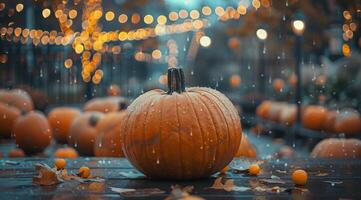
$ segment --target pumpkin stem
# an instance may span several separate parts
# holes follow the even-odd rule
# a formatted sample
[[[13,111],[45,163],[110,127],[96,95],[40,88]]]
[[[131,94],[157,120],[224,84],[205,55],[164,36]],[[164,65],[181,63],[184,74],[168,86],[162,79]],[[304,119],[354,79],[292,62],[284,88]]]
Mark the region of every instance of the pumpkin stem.
[[[180,68],[172,68],[168,69],[168,94],[170,94],[170,95],[174,92],[181,93],[185,91],[185,86],[184,73],[182,69]]]

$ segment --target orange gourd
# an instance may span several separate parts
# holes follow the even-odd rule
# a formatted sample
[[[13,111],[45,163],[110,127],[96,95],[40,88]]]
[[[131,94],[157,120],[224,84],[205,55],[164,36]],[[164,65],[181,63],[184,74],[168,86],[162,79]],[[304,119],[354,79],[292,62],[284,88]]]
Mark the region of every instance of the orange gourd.
[[[107,95],[110,96],[119,96],[121,93],[121,88],[117,85],[114,84],[110,85],[107,89]]]
[[[89,101],[84,105],[84,111],[86,112],[95,111],[105,113],[111,112],[115,112],[126,109],[128,104],[128,102],[125,98],[121,97],[105,97],[103,98],[96,98]]]
[[[121,132],[120,131],[120,127],[124,117],[125,113],[126,112],[114,112],[112,113],[107,114],[97,123],[96,127],[98,132],[98,134],[96,138],[94,148],[94,152],[95,156],[102,157],[124,157],[124,155],[121,148],[120,137]]]
[[[8,157],[13,158],[17,158],[24,157],[26,156],[24,151],[23,150],[18,148],[15,148],[13,149],[8,153]]]
[[[287,104],[283,102],[273,102],[266,116],[267,119],[275,122],[279,122],[280,120],[281,111],[288,106],[287,105]]]
[[[351,109],[344,109],[340,111],[335,120],[335,124],[334,126],[335,132],[340,133],[344,133],[349,135],[353,135],[361,133],[361,117],[359,113],[355,110]]]
[[[65,158],[74,159],[79,157],[77,152],[74,148],[68,147],[64,147],[66,148],[61,148],[57,149],[54,153],[54,157],[59,158]]]
[[[198,87],[185,88],[184,83],[184,77],[182,69],[174,68],[168,69],[168,92],[158,89],[150,91],[138,97],[128,108],[121,127],[121,140],[123,151],[126,156],[133,166],[149,177],[164,179],[192,179],[206,177],[221,170],[227,166],[237,152],[241,138],[241,130],[240,119],[236,110],[228,98],[219,92],[210,88]]]
[[[96,126],[98,122],[104,115],[103,113],[97,112],[88,112],[80,115],[75,118],[71,126],[69,133],[68,141],[69,145],[73,147],[78,151],[80,155],[89,156],[93,156],[94,154],[94,146],[95,140],[98,134],[98,132],[96,128]]]
[[[256,111],[256,115],[261,118],[266,119],[269,111],[272,105],[272,102],[267,100],[265,101],[264,101],[257,107]]]
[[[240,145],[235,157],[239,157],[256,158],[257,156],[257,151],[255,147],[250,143],[246,135],[244,134],[242,134],[242,137]]]
[[[272,85],[273,89],[277,92],[282,92],[283,89],[285,84],[283,80],[279,78],[275,78],[277,79],[274,79]]]
[[[33,110],[33,103],[31,98],[28,93],[23,90],[19,89],[15,89],[13,90],[0,90],[0,102],[1,102],[9,106],[13,106],[24,112],[28,112],[32,110]]]
[[[52,137],[52,133],[48,122],[45,116],[41,112],[33,111],[19,117],[15,122],[13,132],[16,144],[27,154],[41,153],[50,143]]]
[[[297,106],[293,105],[286,105],[280,112],[279,116],[279,120],[281,124],[288,126],[292,126],[296,121],[297,117]]]
[[[0,102],[0,137],[6,138],[10,138],[13,127],[14,124],[17,118],[21,115],[21,111],[17,108],[12,106],[9,106],[5,104]]]
[[[309,106],[307,107],[306,107],[302,116],[302,126],[309,129],[316,130],[323,130],[324,124],[327,114],[327,109],[321,106]]]
[[[361,157],[361,140],[357,139],[346,139],[328,138],[330,139],[325,139],[320,142],[316,145],[312,151],[311,156],[311,157],[316,158],[355,158],[360,159]]]
[[[48,115],[48,119],[50,126],[51,126],[53,135],[56,141],[60,143],[67,143],[67,140],[69,133],[70,128],[73,121],[77,116],[81,114],[81,111],[75,108],[67,107],[57,107],[59,108],[54,108]]]

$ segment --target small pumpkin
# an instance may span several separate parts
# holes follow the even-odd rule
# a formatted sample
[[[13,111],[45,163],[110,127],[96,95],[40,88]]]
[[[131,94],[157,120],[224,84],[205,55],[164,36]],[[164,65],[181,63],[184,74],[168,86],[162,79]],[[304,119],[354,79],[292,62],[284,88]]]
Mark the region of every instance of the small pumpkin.
[[[327,109],[321,106],[307,106],[304,111],[303,115],[302,116],[302,126],[309,129],[316,130],[323,130],[324,124],[327,114]]]
[[[235,157],[239,157],[256,158],[257,156],[257,151],[255,147],[250,143],[246,135],[244,134],[242,134],[241,142],[238,150]]]
[[[286,105],[280,112],[279,116],[279,120],[281,124],[288,126],[292,126],[296,121],[297,117],[297,106],[293,105]]]
[[[81,112],[79,109],[68,107],[57,107],[59,108],[54,108],[48,115],[48,119],[50,126],[51,126],[53,135],[55,139],[58,143],[67,143],[67,140],[69,133],[70,128],[73,121],[77,116],[81,114]]]
[[[316,158],[355,158],[360,159],[361,157],[361,140],[357,139],[349,139],[339,138],[341,139],[333,138],[329,138],[323,140],[316,145],[312,151],[311,156],[311,157]]]
[[[17,108],[12,106],[9,106],[5,104],[0,102],[0,137],[6,138],[10,138],[13,127],[14,124],[17,118],[21,115],[21,111]]]
[[[8,153],[8,157],[13,158],[17,158],[24,157],[26,156],[24,151],[23,150],[18,148],[15,148],[13,149]]]
[[[283,80],[279,78],[275,78],[277,79],[274,79],[272,85],[273,89],[277,92],[282,92],[283,88],[284,88],[285,84]]]
[[[288,106],[287,105],[285,102],[273,102],[271,106],[266,115],[268,120],[274,121],[275,122],[279,122],[280,120],[281,111]]]
[[[112,112],[114,113],[109,113],[107,114],[97,123],[96,128],[98,132],[98,134],[96,138],[94,148],[94,152],[95,156],[102,157],[124,157],[121,147],[120,139],[121,135],[120,128],[122,122],[125,114],[125,112]]]
[[[86,112],[95,111],[104,113],[121,111],[122,110],[126,109],[128,105],[128,100],[122,97],[104,97],[102,98],[96,98],[89,101],[84,105],[84,111]]]
[[[349,135],[353,135],[361,133],[361,117],[359,113],[355,110],[351,109],[344,109],[340,111],[340,112],[336,117],[334,126],[335,132],[340,133],[344,133]]]
[[[78,151],[80,155],[87,156],[93,156],[94,154],[94,146],[95,140],[98,134],[98,132],[96,128],[96,126],[98,122],[104,115],[103,113],[97,112],[88,112],[77,116],[74,120],[71,126],[69,133],[68,141],[69,145],[73,147]]]
[[[268,100],[265,101],[263,101],[260,105],[259,104],[256,110],[256,115],[261,118],[266,119],[269,111],[272,105],[272,102]]]
[[[149,177],[153,178],[168,179],[192,179],[206,177],[221,170],[227,166],[237,152],[241,138],[241,128],[239,115],[229,99],[219,92],[210,88],[198,87],[185,88],[183,70],[178,68],[170,68],[168,71],[168,92],[158,89],[152,90],[140,96],[134,100],[127,110],[121,128],[121,142],[124,153],[133,166]]]
[[[32,100],[28,93],[26,91],[19,89],[15,89],[13,90],[0,90],[0,102],[1,102],[7,105],[16,107],[17,108],[24,112],[28,112],[32,110],[34,108]]]
[[[65,158],[74,159],[79,157],[78,154],[78,153],[74,148],[68,147],[63,147],[65,148],[60,148],[55,151],[54,153],[54,157],[59,158]]]
[[[117,96],[121,95],[121,88],[117,85],[114,84],[110,85],[107,89],[107,95],[110,96]]]
[[[41,112],[33,111],[19,117],[15,122],[13,132],[16,144],[27,154],[31,154],[40,153],[49,145],[52,137],[52,133],[48,122],[45,116]]]

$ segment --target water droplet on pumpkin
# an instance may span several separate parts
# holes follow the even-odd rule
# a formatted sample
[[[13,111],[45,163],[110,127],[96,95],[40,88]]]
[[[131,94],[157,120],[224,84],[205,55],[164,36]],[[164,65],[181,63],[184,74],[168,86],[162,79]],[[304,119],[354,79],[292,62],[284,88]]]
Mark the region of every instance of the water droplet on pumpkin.
[[[158,164],[160,164],[159,157],[156,162],[156,164],[160,165]]]

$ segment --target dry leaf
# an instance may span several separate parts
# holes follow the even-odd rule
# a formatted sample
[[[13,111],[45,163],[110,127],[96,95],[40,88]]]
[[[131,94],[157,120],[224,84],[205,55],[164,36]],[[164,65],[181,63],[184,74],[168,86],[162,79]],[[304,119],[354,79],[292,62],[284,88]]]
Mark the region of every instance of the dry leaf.
[[[120,194],[123,196],[128,197],[144,197],[154,195],[164,194],[166,192],[157,188],[149,188],[139,189],[125,188],[121,188],[111,187],[111,190]]]
[[[195,196],[188,194],[191,193],[193,191],[194,187],[192,186],[187,186],[182,188],[181,186],[177,185],[173,186],[171,186],[172,190],[170,196],[169,196],[164,200],[204,200],[203,198],[196,196]]]
[[[330,175],[327,173],[319,173],[314,176],[320,176],[321,177]]]
[[[35,164],[35,170],[40,174],[37,176],[33,177],[33,183],[40,185],[52,185],[57,184],[63,181],[59,176],[59,175],[56,170],[49,167],[48,165],[44,164]]]
[[[231,179],[226,180],[225,184],[222,183],[222,177],[220,177],[216,179],[213,184],[210,188],[213,189],[222,189],[228,192],[233,191],[246,191],[250,189],[251,188],[240,186],[238,186],[234,185],[234,181],[235,180]]]

